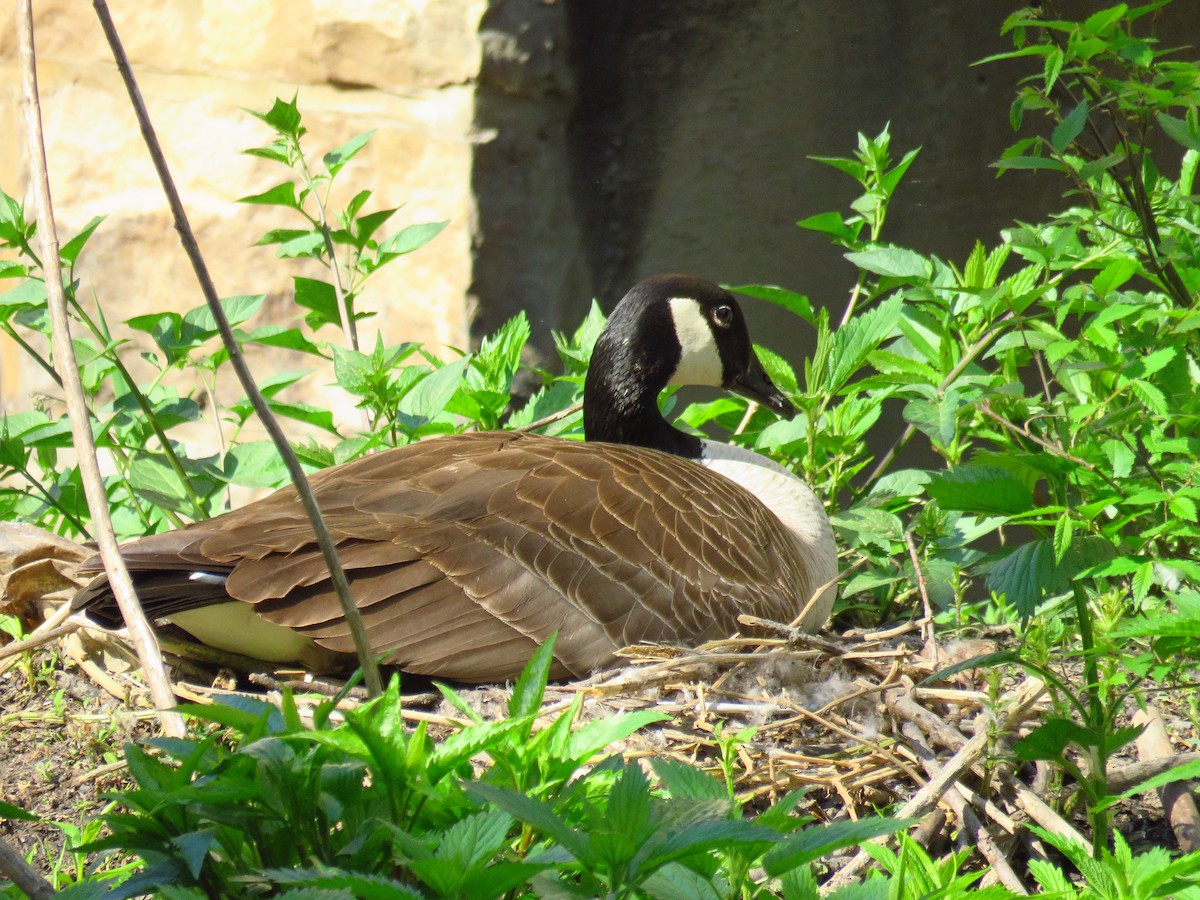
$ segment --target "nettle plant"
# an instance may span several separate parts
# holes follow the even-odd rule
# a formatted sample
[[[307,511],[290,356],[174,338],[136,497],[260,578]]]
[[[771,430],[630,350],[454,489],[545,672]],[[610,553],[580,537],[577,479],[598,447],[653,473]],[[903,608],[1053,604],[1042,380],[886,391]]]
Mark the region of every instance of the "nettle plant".
[[[307,326],[250,325],[265,296],[234,296],[221,300],[242,344],[281,348],[312,356],[314,367],[332,364],[336,382],[364,413],[358,430],[337,424],[330,410],[288,399],[287,390],[313,370],[275,373],[260,384],[274,414],[299,422],[312,436],[296,446],[303,462],[314,469],[351,459],[367,451],[456,430],[497,427],[503,419],[523,424],[575,402],[592,343],[604,321],[595,309],[575,336],[557,338],[566,374],[544,377],[544,387],[520,410],[510,411],[510,387],[530,330],[524,316],[514,317],[472,353],[459,352],[446,361],[414,343],[386,346],[377,334],[371,349],[359,350],[356,323],[371,314],[355,308],[372,273],[433,239],[447,223],[412,224],[384,238],[380,234],[397,209],[369,210],[370,191],[359,191],[341,210],[330,209],[329,190],[344,167],[372,136],[364,133],[322,156],[319,168],[310,165],[299,145],[305,131],[295,99],[254,114],[275,131],[273,142],[246,152],[285,164],[292,177],[242,202],[282,206],[305,218],[307,228],[272,230],[259,243],[276,245],[280,259],[312,259],[326,268],[328,279],[295,277],[295,300]],[[286,473],[269,442],[241,439],[252,410],[246,397],[221,395],[220,379],[228,360],[208,308],[137,315],[113,329],[101,307],[89,308],[79,301],[74,265],[103,219],[95,218],[60,250],[85,390],[96,417],[96,440],[113,464],[106,485],[119,537],[131,537],[178,526],[223,511],[229,484],[274,488],[286,482]],[[90,537],[78,468],[71,461],[70,429],[61,405],[46,396],[31,410],[0,416],[0,519],[27,521],[69,536]],[[41,264],[31,242],[37,228],[14,198],[0,194],[0,276],[17,283],[0,297],[0,329],[57,383],[49,348],[49,326]],[[182,426],[208,423],[219,453],[194,457],[175,435]],[[127,367],[131,330],[150,336],[154,349],[141,355],[154,374],[140,382]],[[341,344],[318,339],[326,325],[341,328]],[[194,389],[173,387],[182,369],[192,374]],[[579,424],[577,414],[555,425],[567,431]]]
[[[1104,770],[1109,756],[1138,732],[1115,725],[1123,700],[1145,678],[1193,677],[1200,648],[1198,537],[1200,374],[1200,205],[1193,193],[1200,154],[1200,68],[1144,33],[1163,2],[1135,9],[1117,5],[1077,22],[1047,19],[1041,9],[1015,12],[1004,25],[1017,49],[989,59],[1027,58],[1042,63],[1022,84],[1012,110],[1013,127],[1042,126],[1010,147],[996,165],[1004,178],[1025,169],[1067,177],[1069,206],[1042,223],[1009,227],[994,248],[979,243],[959,265],[885,242],[880,235],[893,194],[914,153],[891,165],[889,132],[861,140],[854,158],[820,160],[852,176],[865,190],[848,215],[827,212],[799,222],[840,244],[860,273],[837,330],[801,296],[774,288],[748,289],[793,309],[817,327],[818,344],[798,391],[802,417],[763,429],[756,444],[785,458],[844,506],[835,519],[844,545],[863,567],[842,584],[843,604],[873,621],[924,592],[951,620],[1015,618],[1030,625],[1024,649],[988,660],[1018,662],[1051,682],[1063,713],[1016,747],[1023,758],[1062,761],[1069,746],[1082,751],[1087,764],[1068,763],[1094,813],[1096,841],[1106,841]],[[868,462],[861,440],[885,405],[898,406],[907,424],[891,452]],[[937,470],[891,470],[899,449],[919,438],[946,463]],[[1084,679],[1079,687],[1052,661],[1071,657],[1080,646]],[[912,541],[922,570],[918,581],[905,542]]]

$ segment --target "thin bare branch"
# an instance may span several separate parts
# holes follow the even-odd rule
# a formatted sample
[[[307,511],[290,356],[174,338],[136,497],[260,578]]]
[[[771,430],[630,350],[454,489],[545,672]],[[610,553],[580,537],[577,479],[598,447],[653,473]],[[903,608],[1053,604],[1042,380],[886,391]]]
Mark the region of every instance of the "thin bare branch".
[[[127,624],[165,733],[179,737],[186,733],[182,719],[170,710],[174,705],[174,696],[164,663],[120,553],[109,514],[108,501],[98,463],[91,425],[91,414],[84,395],[72,342],[50,189],[37,82],[32,9],[32,0],[22,0],[17,6],[20,64],[30,170],[42,254],[44,278],[51,324],[55,366],[63,382],[67,407],[84,488],[99,549],[113,592]]]
[[[236,374],[254,409],[280,454],[313,527],[316,539],[330,572],[331,582],[339,599],[352,636],[367,688],[373,696],[383,693],[381,679],[366,633],[334,544],[300,463],[256,384],[234,335],[201,252],[149,116],[148,111],[105,0],[93,0],[93,4],[127,90],[144,139],[168,201],[182,245],[189,258]]]

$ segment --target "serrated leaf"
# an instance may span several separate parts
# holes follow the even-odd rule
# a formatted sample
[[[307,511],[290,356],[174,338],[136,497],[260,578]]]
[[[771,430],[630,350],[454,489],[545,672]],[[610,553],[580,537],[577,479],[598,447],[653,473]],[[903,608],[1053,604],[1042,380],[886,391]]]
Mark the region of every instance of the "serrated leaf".
[[[796,375],[789,363],[780,356],[766,348],[756,344],[753,349],[771,381],[786,394],[795,394],[798,389]]]
[[[410,416],[432,419],[436,418],[443,413],[448,402],[458,389],[463,380],[465,372],[471,361],[471,357],[463,357],[434,370],[419,381],[400,401],[398,408],[400,412]]]
[[[844,847],[862,844],[875,838],[890,835],[915,823],[915,820],[897,819],[862,819],[857,821],[841,820],[832,822],[822,826],[810,826],[800,833],[791,837],[784,843],[771,849],[762,859],[762,865],[769,876],[776,877]]]
[[[1116,290],[1131,278],[1138,270],[1138,264],[1135,259],[1128,257],[1117,257],[1106,264],[1102,270],[1093,278],[1092,283],[1093,289],[1100,297],[1104,297],[1111,292]]]
[[[726,788],[720,780],[706,773],[696,766],[686,764],[676,759],[657,757],[651,759],[651,766],[655,774],[670,793],[672,799],[727,800]]]
[[[1086,100],[1081,100],[1075,107],[1055,128],[1052,133],[1051,144],[1060,153],[1064,152],[1082,131],[1087,122],[1089,110]]]
[[[1073,531],[1073,522],[1068,511],[1064,511],[1056,523],[1054,534],[1054,551],[1056,564],[1060,563],[1071,546]]]
[[[993,466],[979,465],[962,465],[937,474],[929,481],[926,490],[930,497],[937,500],[940,508],[987,514],[999,514],[1012,515],[1032,509],[1032,494],[1027,484],[1009,472]]]
[[[832,354],[830,365],[829,384],[824,387],[831,392],[838,390],[864,363],[871,352],[893,335],[903,310],[902,297],[893,296],[873,309],[854,317],[833,335]]]

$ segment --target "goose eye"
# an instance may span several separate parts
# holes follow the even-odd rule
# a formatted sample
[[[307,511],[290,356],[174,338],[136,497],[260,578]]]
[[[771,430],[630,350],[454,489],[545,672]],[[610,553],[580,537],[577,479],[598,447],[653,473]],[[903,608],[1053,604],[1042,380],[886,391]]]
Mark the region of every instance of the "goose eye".
[[[713,309],[712,317],[713,323],[722,328],[727,328],[731,326],[733,322],[733,311],[731,306],[727,305],[720,305]]]

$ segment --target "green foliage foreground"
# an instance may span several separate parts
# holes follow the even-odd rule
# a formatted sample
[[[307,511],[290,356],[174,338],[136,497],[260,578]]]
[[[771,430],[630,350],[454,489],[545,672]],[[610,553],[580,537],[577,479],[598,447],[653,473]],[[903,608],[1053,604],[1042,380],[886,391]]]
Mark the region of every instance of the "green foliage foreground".
[[[1019,760],[1047,760],[1078,785],[1092,823],[1091,848],[1059,848],[1088,886],[1073,885],[1049,862],[1030,869],[1045,890],[1100,896],[1184,896],[1196,859],[1136,858],[1109,827],[1106,764],[1137,732],[1121,725],[1131,698],[1174,690],[1182,712],[1200,725],[1195,679],[1200,648],[1200,435],[1200,211],[1195,180],[1200,161],[1200,65],[1153,37],[1159,3],[1113,6],[1073,22],[1022,9],[1004,23],[1015,49],[1000,56],[1035,64],[1012,105],[1011,124],[1024,134],[995,164],[1002,177],[1062,178],[1068,206],[1043,221],[1017,224],[955,263],[886,241],[887,213],[918,151],[893,159],[889,132],[861,138],[853,157],[822,159],[862,186],[850,211],[815,214],[798,223],[840,244],[858,274],[849,303],[838,319],[786,288],[751,284],[736,289],[787,308],[816,333],[816,350],[799,373],[766,347],[758,352],[802,414],[782,423],[730,396],[675,411],[683,427],[716,428],[795,469],[829,500],[850,575],[841,586],[841,622],[869,625],[906,615],[927,599],[944,629],[1007,622],[1021,630],[1021,647],[972,664],[1025,666],[1052,686],[1056,713],[1012,751]],[[796,832],[787,803],[749,823],[711,783],[668,763],[654,764],[655,790],[642,770],[613,759],[580,774],[576,767],[638,721],[573,728],[570,715],[532,737],[531,675],[502,723],[475,722],[440,745],[403,728],[392,696],[334,723],[328,707],[308,731],[293,710],[192,711],[236,728],[232,746],[212,736],[128,751],[136,782],[101,845],[138,853],[167,896],[241,896],[273,891],[296,897],[498,894],[528,883],[545,895],[738,896],[770,891],[811,896],[806,864],[841,832]],[[371,136],[361,134],[309,166],[301,147],[304,129],[295,99],[256,114],[273,133],[270,144],[247,151],[286,166],[288,179],[244,202],[277,207],[299,224],[263,236],[282,260],[309,259],[326,267],[327,278],[295,278],[295,299],[308,327],[249,326],[262,297],[225,300],[245,344],[288,348],[326,365],[364,415],[357,429],[286,395],[307,372],[280,373],[262,385],[275,412],[310,429],[298,452],[313,469],[437,433],[528,424],[573,405],[601,317],[595,308],[575,335],[557,339],[563,373],[535,372],[542,386],[515,409],[510,396],[530,327],[519,316],[472,352],[444,361],[415,344],[360,346],[357,333],[371,274],[434,237],[444,223],[412,224],[384,237],[396,209],[372,209],[368,190],[331,210],[330,186]],[[118,530],[128,538],[220,512],[231,485],[278,486],[285,476],[268,444],[240,439],[250,406],[219,391],[225,357],[206,309],[140,316],[124,324],[151,337],[148,380],[131,374],[124,335],[77,298],[73,267],[99,219],[61,247],[98,442],[114,465],[107,486]],[[89,525],[65,420],[50,403],[0,419],[0,519],[29,521],[63,534],[86,537]],[[0,299],[0,328],[51,374],[41,268],[21,204],[0,194],[0,277],[18,280]],[[970,886],[955,857],[937,863],[909,844],[877,855],[900,894],[917,882],[947,896]],[[173,433],[208,416],[221,453],[194,459]],[[885,412],[901,415],[907,425],[891,451],[874,459],[865,440]],[[905,445],[921,445],[944,462],[928,469],[894,468]],[[549,433],[578,436],[577,412],[546,426]],[[480,752],[492,763],[479,773],[468,762]],[[323,329],[340,331],[340,343],[316,339]]]

